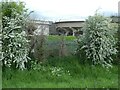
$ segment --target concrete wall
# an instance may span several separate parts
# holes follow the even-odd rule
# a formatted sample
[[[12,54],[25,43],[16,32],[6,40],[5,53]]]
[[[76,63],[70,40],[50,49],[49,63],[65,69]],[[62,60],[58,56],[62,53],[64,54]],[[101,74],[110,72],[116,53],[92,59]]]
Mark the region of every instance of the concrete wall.
[[[57,22],[55,23],[56,27],[56,32],[60,35],[61,34],[65,34],[66,36],[71,35],[75,36],[79,34],[83,34],[81,33],[81,29],[84,25],[84,21],[65,21],[63,22]]]
[[[84,23],[84,22],[79,21],[76,21],[72,22],[58,22],[56,23],[56,27],[83,27]]]
[[[43,35],[58,35],[59,33],[58,28],[62,28],[60,29],[64,31],[64,29],[66,33],[67,29],[71,29],[67,31],[73,31],[74,33],[74,30],[77,31],[75,30],[79,30],[78,29],[74,29],[75,27],[79,28],[83,27],[84,23],[84,21],[70,21],[58,22],[52,23],[54,22],[44,21],[37,20],[35,21],[37,28],[35,31],[35,34],[38,35],[42,34],[43,32]]]
[[[57,35],[58,34],[56,29],[56,25],[53,23],[53,24],[49,26],[49,34],[52,35]]]
[[[37,28],[34,32],[34,34],[39,35],[43,34],[44,35],[49,35],[50,30],[49,32],[50,24],[51,26],[52,22],[46,21],[34,20],[35,24]]]
[[[42,35],[40,34],[45,35],[49,35],[49,25],[38,25],[36,31],[35,29],[34,34],[38,35]]]

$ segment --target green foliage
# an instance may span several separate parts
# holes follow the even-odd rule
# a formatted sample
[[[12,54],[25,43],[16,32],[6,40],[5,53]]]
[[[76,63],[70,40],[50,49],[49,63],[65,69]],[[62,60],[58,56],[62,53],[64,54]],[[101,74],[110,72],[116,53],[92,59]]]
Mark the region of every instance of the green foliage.
[[[23,2],[19,2],[9,1],[11,2],[4,0],[3,0],[2,5],[2,9],[1,13],[2,11],[2,16],[12,17],[12,18],[16,17],[17,14],[13,13],[15,12],[21,15],[22,14],[25,12],[26,12],[25,6]]]
[[[115,45],[116,45],[116,41],[117,41],[115,37],[114,36],[117,30],[117,28],[112,24],[111,23],[111,19],[98,14],[93,15],[95,16],[91,16],[86,20],[85,25],[83,29],[83,36],[80,36],[77,41],[78,41],[78,49],[79,53],[81,51],[85,53],[86,57],[86,59],[93,63],[94,65],[99,64],[106,67],[111,67],[113,59],[112,60],[112,56],[114,53],[115,55],[117,51]]]
[[[118,33],[117,31],[118,41],[117,43],[118,47],[118,57],[117,55],[118,59],[118,63],[120,66],[120,24],[118,24]],[[119,18],[119,23],[120,21],[120,16]]]
[[[47,53],[48,56],[53,57],[59,56],[60,47],[61,43],[62,40],[60,39],[62,39],[61,36],[55,35],[49,35],[51,36],[47,36],[46,45],[47,43],[46,47]],[[76,42],[76,37],[72,36],[64,36],[64,41],[65,47],[67,54],[67,55],[71,55],[75,53],[74,51],[75,51],[77,47]],[[49,48],[50,47],[52,48]]]
[[[38,64],[34,62],[32,65],[31,69],[32,67],[32,71],[33,70],[40,72],[47,73],[51,76],[53,76],[60,77],[61,75],[61,77],[65,75],[70,75],[70,72],[69,71],[64,69],[65,68],[60,67],[48,66],[50,65],[46,66],[42,65],[43,64]]]
[[[74,57],[65,57],[63,58],[54,58],[47,60],[49,61],[45,63],[47,64],[42,65],[38,64],[39,65],[35,65],[34,70],[33,69],[28,71],[29,70],[19,71],[21,70],[6,69],[4,73],[3,71],[2,84],[3,88],[87,88],[117,88],[118,86],[118,67],[113,65],[113,68],[111,68],[107,69],[99,66],[93,67],[95,66],[79,64],[79,60],[78,60]],[[70,72],[70,76],[68,72],[68,70]],[[52,73],[53,71],[53,75]]]
[[[10,67],[18,68],[23,69],[25,68],[25,64],[29,58],[28,55],[28,49],[29,51],[28,44],[28,40],[26,38],[25,26],[27,11],[25,15],[24,9],[24,5],[22,3],[12,2],[3,2],[2,5],[2,16],[3,14],[2,19],[2,57],[3,67],[7,66]]]
[[[61,36],[55,35],[49,35],[48,38],[50,40],[59,40]],[[75,36],[64,36],[65,38],[65,40],[70,41],[72,41],[76,39]]]
[[[34,47],[35,57],[37,61],[37,63],[41,63],[45,62],[46,59],[45,56],[46,58],[45,54],[46,48],[45,50],[46,37],[45,35],[35,35],[34,37],[36,38],[35,49]]]

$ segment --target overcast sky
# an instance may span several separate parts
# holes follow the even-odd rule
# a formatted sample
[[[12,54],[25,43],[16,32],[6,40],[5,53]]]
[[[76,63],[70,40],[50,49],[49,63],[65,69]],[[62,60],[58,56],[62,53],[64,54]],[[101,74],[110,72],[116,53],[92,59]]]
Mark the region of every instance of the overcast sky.
[[[21,0],[19,1],[24,1],[26,3],[26,7],[30,9],[31,10],[35,11],[33,15],[31,15],[35,17],[34,18],[42,19],[47,20],[60,21],[65,20],[63,21],[68,20],[82,20],[86,18],[86,17],[90,15],[94,15],[95,11],[98,9],[100,10],[98,11],[105,15],[108,15],[113,14],[118,12],[118,1],[120,0]]]

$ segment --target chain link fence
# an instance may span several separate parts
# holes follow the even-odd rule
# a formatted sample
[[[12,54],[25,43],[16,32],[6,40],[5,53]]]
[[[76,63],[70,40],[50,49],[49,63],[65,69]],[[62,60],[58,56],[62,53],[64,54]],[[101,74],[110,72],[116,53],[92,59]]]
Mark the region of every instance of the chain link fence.
[[[52,57],[59,57],[57,56],[61,57],[74,55],[75,51],[77,47],[77,45],[76,38],[73,36],[68,36],[60,35],[62,36],[54,35],[47,36],[43,35],[36,35],[32,36],[32,39],[30,45],[31,43],[30,47],[31,53],[32,53],[34,58],[40,61],[44,61],[42,60]]]

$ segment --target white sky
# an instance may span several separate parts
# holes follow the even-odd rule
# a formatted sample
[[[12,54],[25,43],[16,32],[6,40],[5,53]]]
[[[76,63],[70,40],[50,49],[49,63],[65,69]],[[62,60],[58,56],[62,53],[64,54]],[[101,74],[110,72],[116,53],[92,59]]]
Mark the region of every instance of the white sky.
[[[19,1],[24,1],[26,3],[26,7],[30,9],[30,10],[34,10],[36,14],[34,14],[35,19],[36,18],[40,18],[47,19],[55,21],[62,20],[78,20],[83,19],[88,16],[91,15],[93,15],[97,9],[101,9],[98,11],[103,12],[105,13],[103,14],[117,13],[118,11],[118,1],[120,0],[21,0]]]

